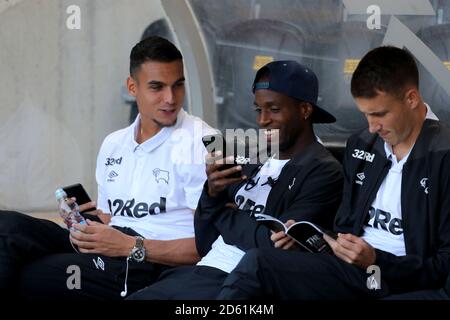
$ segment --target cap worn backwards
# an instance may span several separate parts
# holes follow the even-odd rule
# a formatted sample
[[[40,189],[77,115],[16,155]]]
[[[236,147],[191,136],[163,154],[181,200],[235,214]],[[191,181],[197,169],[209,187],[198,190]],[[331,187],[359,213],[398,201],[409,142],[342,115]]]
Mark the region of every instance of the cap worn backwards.
[[[317,105],[318,93],[318,79],[314,72],[309,68],[294,61],[274,61],[267,64],[258,70],[255,77],[252,88],[253,93],[257,90],[266,89],[278,92],[295,99],[309,103],[313,106],[312,123],[332,123],[336,121],[335,117]],[[268,81],[260,82],[255,82],[261,78],[261,74],[267,71],[269,72]]]

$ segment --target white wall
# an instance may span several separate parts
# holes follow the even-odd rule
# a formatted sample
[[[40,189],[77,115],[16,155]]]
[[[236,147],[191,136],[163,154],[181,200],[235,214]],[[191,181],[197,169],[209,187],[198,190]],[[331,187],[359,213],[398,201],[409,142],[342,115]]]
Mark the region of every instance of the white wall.
[[[120,89],[128,73],[129,53],[132,47],[139,39],[146,26],[164,14],[159,0],[16,0],[0,6],[0,208],[29,212],[52,211],[56,206],[53,193],[58,186],[79,182],[83,183],[91,196],[96,199],[95,162],[98,149],[103,139],[108,133],[128,125],[129,107],[121,100]],[[68,30],[66,26],[66,8],[73,4],[81,7],[81,30]]]

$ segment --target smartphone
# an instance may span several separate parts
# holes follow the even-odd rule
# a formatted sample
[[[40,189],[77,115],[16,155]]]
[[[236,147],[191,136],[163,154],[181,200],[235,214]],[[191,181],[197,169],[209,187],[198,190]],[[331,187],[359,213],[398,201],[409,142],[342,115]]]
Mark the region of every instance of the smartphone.
[[[227,148],[233,148],[233,153],[231,153],[234,157],[234,163],[228,163],[220,167],[218,170],[222,171],[236,166],[238,165],[242,165],[246,164],[250,162],[250,160],[244,156],[237,155],[239,150],[238,143],[235,138],[234,144],[228,144],[223,135],[219,134],[215,134],[213,135],[207,135],[202,138],[202,142],[209,153],[214,152],[221,151],[224,158],[229,155],[227,153]],[[237,178],[242,176],[242,171],[240,172],[236,172],[228,176],[232,178]],[[241,159],[238,163],[236,159]]]
[[[66,193],[68,197],[68,198],[75,197],[78,205],[81,205],[92,201],[88,194],[84,188],[80,183],[70,185],[62,188]],[[85,219],[89,219],[92,221],[103,223],[99,217],[95,215],[88,214],[87,212],[93,211],[97,209],[95,207],[82,211],[80,211],[80,213]]]

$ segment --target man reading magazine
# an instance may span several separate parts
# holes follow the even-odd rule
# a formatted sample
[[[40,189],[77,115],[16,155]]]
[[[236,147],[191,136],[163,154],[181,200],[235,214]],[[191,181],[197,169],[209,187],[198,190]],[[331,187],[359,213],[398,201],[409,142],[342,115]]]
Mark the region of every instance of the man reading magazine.
[[[262,214],[255,214],[255,217],[258,223],[265,226],[276,233],[283,232],[303,248],[308,251],[316,253],[321,252],[332,253],[331,247],[328,244],[324,239],[325,234],[336,239],[337,235],[331,231],[322,228],[314,223],[307,221],[301,221],[293,223],[288,226],[278,219],[268,215]]]

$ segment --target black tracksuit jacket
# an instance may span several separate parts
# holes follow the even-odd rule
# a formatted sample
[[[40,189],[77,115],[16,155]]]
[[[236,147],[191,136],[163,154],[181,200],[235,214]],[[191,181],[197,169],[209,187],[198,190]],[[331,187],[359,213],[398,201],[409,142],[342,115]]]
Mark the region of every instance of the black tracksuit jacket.
[[[450,268],[450,130],[437,121],[426,119],[419,136],[403,168],[402,174],[401,197],[402,219],[406,252],[406,256],[398,256],[376,249],[377,258],[375,264],[380,267],[381,276],[388,284],[392,292],[400,292],[430,288],[438,288],[443,286]],[[386,157],[383,140],[376,134],[371,134],[366,130],[349,138],[344,158],[344,188],[343,201],[335,220],[335,231],[362,236],[365,220],[379,188],[389,170],[391,163]],[[365,177],[362,181],[357,175],[362,173]]]
[[[284,222],[290,219],[311,221],[325,228],[331,228],[337,210],[341,201],[343,178],[342,168],[338,161],[319,142],[314,142],[302,152],[294,156],[283,168],[276,183],[269,193],[264,212],[277,218]],[[246,210],[233,209],[225,207],[225,203],[235,203],[235,195],[245,182],[232,185],[227,188],[216,198],[209,197],[207,193],[207,182],[206,182],[194,217],[195,235],[197,250],[201,256],[206,255],[211,248],[212,243],[221,235],[226,243],[236,246],[244,251],[259,247],[273,247],[273,243],[270,239],[270,230],[266,227],[258,224],[250,211]],[[248,177],[257,171],[258,165],[245,165],[242,173]]]

